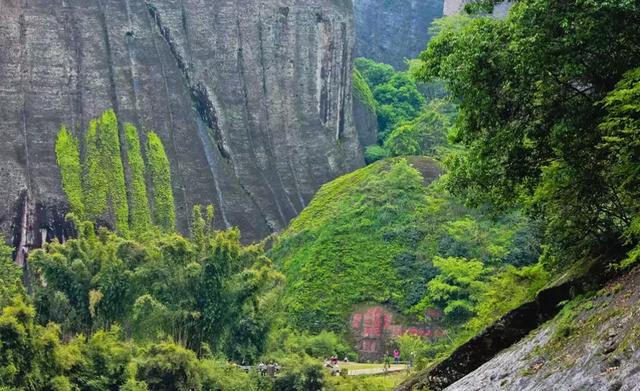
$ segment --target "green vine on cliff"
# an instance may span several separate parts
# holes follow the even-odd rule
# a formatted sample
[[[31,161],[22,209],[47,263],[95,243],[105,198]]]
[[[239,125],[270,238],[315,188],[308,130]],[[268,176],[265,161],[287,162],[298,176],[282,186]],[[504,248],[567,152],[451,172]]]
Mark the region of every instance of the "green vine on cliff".
[[[86,155],[84,163],[83,176],[84,200],[87,216],[90,220],[96,220],[106,208],[107,200],[106,192],[107,184],[101,158],[98,124],[98,120],[91,120],[85,138]]]
[[[78,139],[63,126],[62,126],[55,143],[56,160],[61,172],[63,188],[68,197],[71,211],[78,216],[83,217],[85,212],[83,198],[82,179],[82,168],[80,158]]]
[[[113,217],[117,231],[126,234],[129,228],[129,208],[127,200],[126,184],[122,159],[117,118],[113,110],[107,110],[102,116],[99,121],[98,126],[102,140],[101,147],[101,155],[107,186],[108,214]]]
[[[63,126],[58,135],[55,146],[57,162],[61,172],[62,185],[69,201],[71,211],[77,216],[95,221],[108,221],[113,223],[117,231],[126,236],[131,229],[138,233],[152,227],[152,221],[146,182],[146,173],[150,173],[150,181],[153,185],[153,197],[155,208],[155,222],[164,229],[171,230],[175,227],[175,210],[172,191],[169,162],[159,137],[153,132],[149,132],[147,154],[148,166],[145,166],[140,140],[136,127],[128,123],[124,125],[124,144],[129,177],[125,176],[124,163],[121,149],[118,119],[113,110],[107,110],[97,119],[91,120],[84,139],[85,155],[81,161],[79,140]]]
[[[147,189],[145,179],[145,164],[142,155],[140,142],[137,130],[132,124],[128,123],[124,125],[124,130],[127,152],[127,162],[130,174],[129,198],[130,206],[130,217],[131,229],[135,231],[143,231],[151,226],[151,214],[147,194]]]
[[[374,114],[376,111],[376,104],[375,99],[373,93],[366,80],[360,71],[356,67],[353,70],[353,78],[354,94],[357,99],[371,108],[371,110]]]
[[[153,195],[155,223],[159,226],[167,230],[172,230],[175,226],[175,209],[171,183],[170,164],[161,141],[155,132],[149,132],[147,135],[147,160],[153,186]]]

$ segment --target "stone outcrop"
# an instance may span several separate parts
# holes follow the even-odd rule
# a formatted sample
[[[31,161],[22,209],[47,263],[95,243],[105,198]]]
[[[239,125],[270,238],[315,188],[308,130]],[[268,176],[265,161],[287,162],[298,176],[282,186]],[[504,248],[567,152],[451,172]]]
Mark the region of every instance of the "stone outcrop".
[[[566,302],[581,294],[597,290],[623,271],[609,268],[605,262],[595,261],[574,272],[569,272],[549,287],[539,291],[534,300],[523,304],[509,312],[475,336],[454,350],[448,357],[436,362],[419,374],[411,378],[395,389],[399,391],[422,390],[440,391],[445,389],[464,390],[507,389],[500,387],[492,388],[496,383],[486,382],[477,388],[469,388],[468,384],[481,385],[475,379],[484,377],[487,365],[505,355],[504,351],[516,344],[537,328],[556,316]],[[508,375],[490,379],[498,381],[509,375],[515,378],[523,374],[513,372],[509,359],[502,361],[510,363],[503,366],[501,371]],[[469,377],[473,379],[469,382],[463,382],[461,387],[454,387],[458,382]],[[640,268],[634,273],[640,275]],[[515,386],[514,390],[524,389]],[[567,390],[576,388],[568,387]]]
[[[351,61],[354,44],[352,5],[350,0],[62,0],[0,0],[0,205],[1,232],[19,234],[26,220],[32,245],[42,240],[41,229],[50,238],[64,232],[61,222],[67,208],[54,153],[54,140],[62,123],[82,138],[89,120],[112,107],[122,121],[131,122],[144,132],[152,129],[160,135],[170,158],[179,229],[185,231],[193,204],[215,204],[218,227],[240,226],[246,240],[259,239],[286,226],[289,220],[301,211],[321,184],[364,163],[352,117]],[[22,219],[24,199],[28,201],[31,219]]]
[[[447,335],[447,331],[438,324],[443,315],[441,311],[433,308],[425,311],[425,318],[429,321],[416,324],[408,323],[400,314],[382,305],[362,306],[352,313],[350,317],[349,327],[351,336],[355,343],[354,348],[358,353],[360,362],[377,361],[382,361],[387,353],[394,349],[395,338],[404,335],[418,336],[426,340],[435,341]],[[410,352],[404,352],[406,356],[404,358],[408,361]]]
[[[589,391],[612,390],[638,390],[640,383],[640,325],[638,321],[640,314],[640,268],[609,283],[595,295],[582,299],[570,315],[559,316],[536,330],[524,339],[447,388],[452,391],[470,391],[493,390],[516,391],[554,390],[563,391],[582,390]]]
[[[397,69],[405,69],[405,59],[411,59],[416,57],[425,49],[430,37],[429,28],[433,20],[442,16],[443,12],[443,0],[353,0],[356,23],[356,32],[357,36],[356,55],[392,65]]]
[[[353,98],[353,117],[357,132],[360,144],[364,147],[378,143],[377,142],[378,122],[375,110],[369,103],[358,97],[357,92]]]

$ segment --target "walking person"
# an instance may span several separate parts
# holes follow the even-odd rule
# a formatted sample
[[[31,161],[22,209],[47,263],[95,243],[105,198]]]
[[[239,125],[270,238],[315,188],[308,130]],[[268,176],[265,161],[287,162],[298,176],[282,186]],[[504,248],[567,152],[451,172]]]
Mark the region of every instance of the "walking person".
[[[400,353],[398,349],[393,350],[394,364],[397,365],[399,364],[400,357]]]
[[[391,357],[388,352],[385,352],[384,369],[385,374],[390,368],[390,357]]]

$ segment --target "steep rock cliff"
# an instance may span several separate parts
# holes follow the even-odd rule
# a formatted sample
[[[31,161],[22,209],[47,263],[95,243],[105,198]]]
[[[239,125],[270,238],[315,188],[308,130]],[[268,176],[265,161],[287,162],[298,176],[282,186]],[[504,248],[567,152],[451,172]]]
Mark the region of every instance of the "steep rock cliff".
[[[405,59],[415,58],[420,52],[424,50],[430,37],[429,28],[433,20],[442,16],[444,0],[353,0],[356,24],[357,43],[356,48],[356,55],[392,65],[397,69],[405,69]]]
[[[120,119],[132,123],[142,130],[155,130],[161,138],[170,158],[179,229],[186,229],[192,204],[215,204],[219,227],[239,225],[246,239],[258,239],[284,227],[304,207],[321,184],[364,163],[352,117],[351,61],[354,42],[351,0],[92,0],[0,0],[0,208],[0,231],[14,234],[14,242],[39,243],[45,235],[63,235],[61,220],[67,208],[54,153],[54,139],[62,123],[82,138],[90,119],[113,107]]]
[[[358,97],[357,95],[354,95],[353,104],[353,116],[359,139],[361,145],[365,147],[371,145],[376,144],[377,140],[378,125],[375,110],[372,105]]]
[[[640,386],[640,325],[638,321],[640,314],[640,268],[611,282],[596,293],[579,297],[569,302],[557,317],[543,325],[520,342],[500,354],[445,390],[455,391],[508,390],[521,391],[532,390],[578,390],[593,391],[608,390],[625,391],[638,390]]]
[[[353,116],[360,144],[365,147],[376,143],[377,139],[378,127],[374,96],[367,82],[359,71],[354,68],[353,77]]]

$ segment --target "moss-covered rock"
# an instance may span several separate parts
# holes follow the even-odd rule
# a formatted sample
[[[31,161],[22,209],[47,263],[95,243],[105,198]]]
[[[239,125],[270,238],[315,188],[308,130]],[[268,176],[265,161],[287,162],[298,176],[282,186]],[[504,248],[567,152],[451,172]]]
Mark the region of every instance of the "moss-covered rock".
[[[159,137],[153,132],[147,133],[147,157],[151,179],[153,186],[153,195],[155,223],[166,230],[170,231],[175,228],[175,207],[173,194],[171,184],[170,164],[161,141]]]
[[[120,125],[113,110],[107,110],[101,117],[90,121],[84,139],[85,156],[81,162],[79,141],[63,126],[60,131],[56,141],[57,162],[61,173],[63,187],[72,211],[77,217],[111,225],[120,233],[126,236],[132,228],[135,232],[142,232],[152,227],[151,212],[146,182],[153,184],[154,215],[156,224],[169,231],[175,228],[175,209],[171,181],[169,162],[161,141],[155,133],[149,132],[147,136],[148,142],[146,150],[148,164],[144,161],[137,129],[130,123],[123,124],[124,133],[123,152],[121,148]],[[122,158],[126,159],[127,174],[125,177],[125,165]]]
[[[127,162],[130,180],[130,185],[128,188],[130,204],[130,216],[131,228],[135,231],[142,231],[148,228],[151,224],[151,214],[147,194],[145,171],[145,164],[142,155],[141,147],[138,133],[135,127],[131,124],[127,123],[124,127],[125,134]]]
[[[470,391],[487,389],[496,384],[496,379],[500,379],[500,389],[519,391],[548,389],[559,390],[609,390],[634,389],[640,382],[639,364],[640,360],[640,327],[637,320],[640,316],[640,267],[606,284],[602,289],[581,295],[567,302],[561,312],[553,319],[541,326],[524,339],[495,357],[447,389]]]

